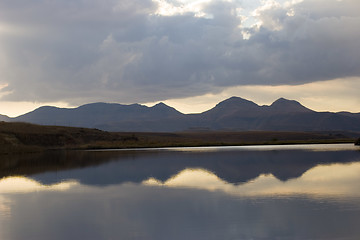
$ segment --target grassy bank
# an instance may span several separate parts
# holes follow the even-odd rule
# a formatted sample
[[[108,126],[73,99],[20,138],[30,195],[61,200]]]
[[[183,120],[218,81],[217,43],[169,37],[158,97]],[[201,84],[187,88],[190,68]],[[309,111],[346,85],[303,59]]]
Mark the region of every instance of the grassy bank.
[[[156,147],[195,146],[245,145],[276,144],[324,143],[337,143],[354,142],[355,138],[338,133],[288,132],[255,131],[239,132],[190,132],[168,133],[128,133],[124,132],[118,133],[107,132],[96,129],[52,126],[43,126],[25,123],[14,123],[0,122],[0,154],[20,153],[37,152],[50,149],[92,149],[115,148],[133,148]]]

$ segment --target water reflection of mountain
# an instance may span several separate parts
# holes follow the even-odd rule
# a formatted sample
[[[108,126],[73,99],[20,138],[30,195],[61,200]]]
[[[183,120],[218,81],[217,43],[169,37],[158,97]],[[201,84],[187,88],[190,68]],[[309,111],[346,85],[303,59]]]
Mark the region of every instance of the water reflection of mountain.
[[[229,150],[227,151],[199,152],[159,151],[132,151],[98,152],[78,152],[48,153],[41,155],[31,155],[12,157],[8,157],[0,162],[0,177],[24,175],[46,184],[51,184],[71,179],[89,185],[107,185],[128,182],[139,183],[152,177],[164,182],[183,170],[189,168],[198,168],[210,171],[225,181],[234,184],[241,184],[257,177],[261,174],[272,174],[280,180],[285,181],[292,178],[298,178],[306,171],[320,164],[344,163],[360,161],[360,153],[356,151],[317,151],[286,150],[276,151],[243,151]]]

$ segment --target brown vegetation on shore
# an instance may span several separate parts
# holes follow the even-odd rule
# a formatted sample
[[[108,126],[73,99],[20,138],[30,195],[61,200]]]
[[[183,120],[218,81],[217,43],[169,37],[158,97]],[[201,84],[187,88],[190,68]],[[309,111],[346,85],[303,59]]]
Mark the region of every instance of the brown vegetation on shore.
[[[0,122],[0,154],[34,152],[51,149],[89,149],[112,148],[132,148],[155,147],[195,146],[247,145],[258,144],[285,144],[308,143],[325,143],[354,142],[354,139],[340,134],[330,134],[299,132],[281,132],[259,131],[235,132],[189,132],[167,133],[140,133],[142,132],[130,133],[125,132],[117,133],[109,132],[93,129],[70,127],[48,126],[44,126],[25,123],[14,123]]]

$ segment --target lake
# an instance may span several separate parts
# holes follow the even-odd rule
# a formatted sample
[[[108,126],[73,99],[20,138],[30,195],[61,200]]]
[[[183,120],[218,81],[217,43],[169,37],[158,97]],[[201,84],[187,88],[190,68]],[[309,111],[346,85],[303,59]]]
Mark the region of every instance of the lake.
[[[350,144],[333,144],[331,145],[305,145],[181,148],[86,151],[50,152],[17,156],[2,156],[0,163],[0,240],[85,239],[150,239],[163,240],[190,239],[203,240],[264,239],[360,239],[360,148]]]

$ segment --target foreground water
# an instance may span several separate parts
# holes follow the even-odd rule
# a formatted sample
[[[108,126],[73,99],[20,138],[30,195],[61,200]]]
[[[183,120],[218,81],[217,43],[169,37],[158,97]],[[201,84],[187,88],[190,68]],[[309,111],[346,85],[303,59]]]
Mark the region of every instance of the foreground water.
[[[235,239],[360,239],[360,148],[347,144],[338,145],[307,145],[285,146],[186,148],[120,151],[100,151],[48,153],[44,155],[31,155],[3,158],[0,162],[0,240],[83,239]]]

